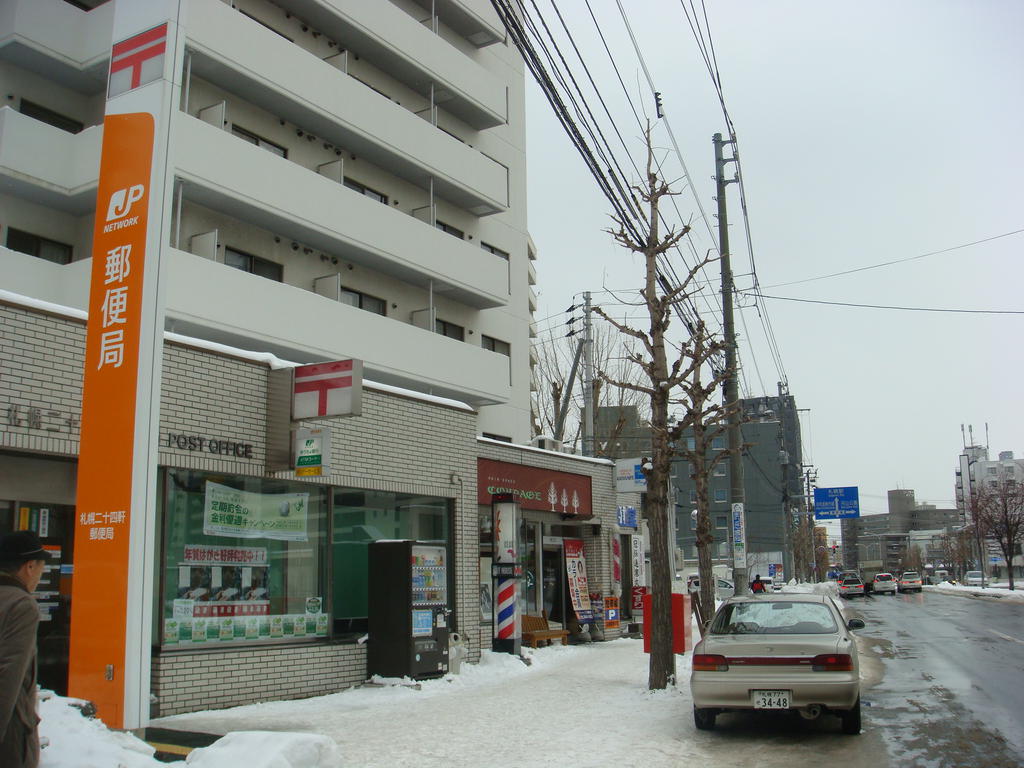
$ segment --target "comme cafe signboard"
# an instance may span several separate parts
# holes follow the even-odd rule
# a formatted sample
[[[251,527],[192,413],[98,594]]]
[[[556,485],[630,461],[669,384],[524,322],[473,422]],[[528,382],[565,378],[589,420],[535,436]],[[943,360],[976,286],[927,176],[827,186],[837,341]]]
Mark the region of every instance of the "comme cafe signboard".
[[[489,506],[495,494],[511,494],[522,509],[556,513],[565,518],[586,519],[592,517],[592,481],[588,476],[480,458],[478,462],[478,504]]]

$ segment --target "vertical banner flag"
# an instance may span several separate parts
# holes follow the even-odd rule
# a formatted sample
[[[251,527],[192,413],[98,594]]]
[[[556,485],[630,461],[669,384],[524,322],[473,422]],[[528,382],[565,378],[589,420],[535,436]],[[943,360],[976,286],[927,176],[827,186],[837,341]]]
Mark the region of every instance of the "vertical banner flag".
[[[742,569],[747,567],[744,506],[744,503],[733,503],[731,508],[732,514],[733,549],[734,563],[734,568]]]
[[[518,612],[518,580],[513,577],[499,577],[496,584],[494,606],[494,649],[516,654],[520,633],[520,622]],[[494,563],[516,564],[518,560],[517,546],[518,508],[517,503],[510,501],[496,501],[493,505]]]
[[[612,564],[612,594],[617,597],[622,595],[622,570],[621,541],[619,535],[613,533],[610,539],[611,544]]]
[[[572,606],[580,622],[587,623],[594,621],[594,616],[590,600],[584,552],[584,541],[577,539],[563,539],[565,563],[569,589],[569,594]]]

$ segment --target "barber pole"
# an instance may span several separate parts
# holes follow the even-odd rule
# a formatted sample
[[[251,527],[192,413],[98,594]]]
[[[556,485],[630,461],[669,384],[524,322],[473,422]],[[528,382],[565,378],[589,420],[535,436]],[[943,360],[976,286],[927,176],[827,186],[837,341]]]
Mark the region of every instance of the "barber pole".
[[[493,501],[494,568],[501,572],[495,575],[494,633],[491,650],[519,655],[521,638],[518,602],[519,587],[515,572],[518,564],[517,539],[519,508],[511,495],[494,495]]]
[[[497,594],[497,628],[496,635],[498,640],[511,641],[515,638],[516,622],[516,603],[517,583],[515,579],[499,579]]]

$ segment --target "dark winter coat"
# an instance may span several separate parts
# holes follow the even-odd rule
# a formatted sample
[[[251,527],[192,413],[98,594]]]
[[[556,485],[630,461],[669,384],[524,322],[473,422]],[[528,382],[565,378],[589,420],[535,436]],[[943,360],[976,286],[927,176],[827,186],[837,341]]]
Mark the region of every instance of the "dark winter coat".
[[[39,761],[38,719],[36,700],[36,637],[39,615],[37,604],[24,585],[11,574],[0,572],[0,766],[7,768],[36,768]]]

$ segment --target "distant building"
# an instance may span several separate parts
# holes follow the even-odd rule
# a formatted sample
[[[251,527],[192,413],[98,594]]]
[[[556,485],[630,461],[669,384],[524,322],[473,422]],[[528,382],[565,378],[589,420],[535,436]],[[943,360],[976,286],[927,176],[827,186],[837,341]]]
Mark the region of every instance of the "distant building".
[[[771,572],[767,566],[781,566],[786,579],[793,573],[792,550],[789,534],[792,517],[803,509],[800,466],[802,459],[798,417],[794,398],[780,386],[780,396],[742,399],[745,420],[741,427],[742,442],[748,446],[743,458],[746,534],[748,561],[765,575]],[[696,487],[689,462],[678,457],[675,462],[674,481],[676,490],[677,544],[687,562],[696,561],[695,520],[691,513],[696,507]],[[729,462],[726,458],[716,466],[708,480],[714,541],[712,557],[726,561],[729,554],[730,489],[731,485]],[[723,435],[714,439],[708,455],[713,455],[727,449],[727,438]]]
[[[616,405],[614,406],[600,406],[595,409],[595,455],[613,459],[639,457],[650,454],[652,448],[651,444],[650,425],[640,417],[638,407],[634,405]]]
[[[942,561],[941,546],[936,542],[938,537],[950,531],[960,523],[957,509],[943,509],[931,504],[919,504],[912,489],[888,490],[888,513],[842,520],[841,527],[843,540],[844,568],[869,573],[881,570],[897,573],[902,570],[911,544],[921,547],[922,560],[927,565],[934,566]]]

